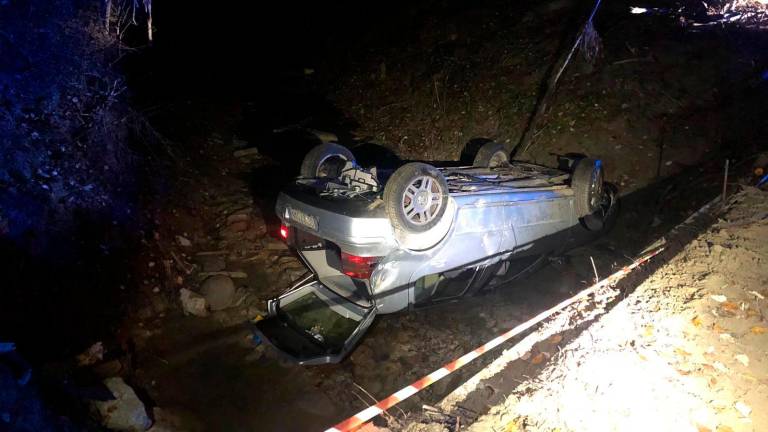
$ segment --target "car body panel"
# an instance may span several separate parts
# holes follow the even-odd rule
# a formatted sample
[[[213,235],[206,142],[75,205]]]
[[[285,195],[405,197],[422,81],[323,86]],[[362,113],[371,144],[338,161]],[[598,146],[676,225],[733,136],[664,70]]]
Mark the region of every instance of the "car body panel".
[[[312,192],[292,188],[291,193],[285,191],[280,193],[277,200],[276,207],[277,214],[283,222],[289,225],[294,224],[325,239],[330,240],[351,253],[361,256],[380,256],[390,251],[397,246],[389,220],[383,211],[371,211],[372,215],[368,214],[344,213],[327,209],[307,202]],[[297,211],[316,219],[316,228],[309,226],[291,218],[291,214]]]

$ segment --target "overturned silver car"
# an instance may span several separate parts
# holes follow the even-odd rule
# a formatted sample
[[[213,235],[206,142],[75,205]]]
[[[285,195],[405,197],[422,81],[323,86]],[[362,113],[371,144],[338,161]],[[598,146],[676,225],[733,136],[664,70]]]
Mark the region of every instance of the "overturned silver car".
[[[298,282],[282,295],[268,302],[269,317],[256,323],[259,330],[276,347],[304,365],[338,362],[352,350],[378,314],[386,314],[452,300],[502,285],[537,268],[549,256],[577,245],[580,241],[605,231],[616,216],[617,198],[612,186],[604,183],[601,161],[584,157],[560,157],[558,169],[509,160],[503,146],[490,141],[479,148],[471,166],[438,167],[415,161],[388,172],[376,168],[364,169],[357,164],[351,150],[331,142],[314,147],[304,158],[300,176],[280,193],[275,209],[282,222],[281,235],[309,268],[312,275]]]

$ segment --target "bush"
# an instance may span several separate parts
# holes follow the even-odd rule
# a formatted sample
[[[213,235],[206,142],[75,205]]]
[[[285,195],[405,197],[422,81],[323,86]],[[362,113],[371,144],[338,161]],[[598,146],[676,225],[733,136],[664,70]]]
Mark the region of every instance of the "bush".
[[[117,37],[106,34],[100,2],[77,0],[32,0],[24,2],[0,2],[0,51],[3,59],[0,67],[0,235],[16,240],[32,237],[44,242],[52,233],[65,231],[80,211],[118,220],[134,212],[136,153],[129,147],[131,112],[123,95],[125,87],[121,75],[110,66],[120,54]]]

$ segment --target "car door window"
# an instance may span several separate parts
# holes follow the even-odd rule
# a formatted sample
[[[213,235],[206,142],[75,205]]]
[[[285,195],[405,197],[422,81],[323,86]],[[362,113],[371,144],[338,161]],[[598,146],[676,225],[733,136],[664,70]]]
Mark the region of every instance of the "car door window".
[[[415,305],[418,305],[430,302],[441,301],[458,297],[464,295],[469,287],[477,271],[477,267],[470,267],[461,269],[453,270],[437,274],[432,274],[424,276],[416,281],[414,288]]]
[[[415,282],[414,291],[414,305],[420,305],[429,302],[435,292],[438,283],[441,278],[441,274],[431,274],[422,277]]]
[[[511,258],[505,261],[502,271],[503,275],[498,279],[502,283],[506,283],[525,275],[534,270],[545,260],[546,256],[545,254],[537,254],[535,255],[525,256],[523,257]]]

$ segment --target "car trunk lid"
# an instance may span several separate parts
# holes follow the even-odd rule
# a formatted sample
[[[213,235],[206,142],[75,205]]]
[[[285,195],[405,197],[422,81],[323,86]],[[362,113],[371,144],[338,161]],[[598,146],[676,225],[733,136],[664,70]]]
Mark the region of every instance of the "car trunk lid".
[[[353,301],[348,297],[340,294],[318,281],[312,281],[287,292],[278,298],[268,301],[269,317],[260,321],[256,325],[258,329],[275,347],[284,352],[301,364],[308,365],[340,362],[352,350],[371,324],[376,314],[376,308],[371,304],[360,304]]]

